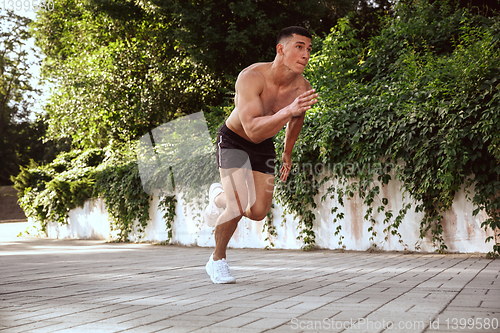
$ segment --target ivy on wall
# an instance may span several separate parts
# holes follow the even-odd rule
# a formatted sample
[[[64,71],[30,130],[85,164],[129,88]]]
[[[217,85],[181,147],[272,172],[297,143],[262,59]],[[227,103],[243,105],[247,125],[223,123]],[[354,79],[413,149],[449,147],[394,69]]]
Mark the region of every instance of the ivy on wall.
[[[327,188],[327,194],[337,199],[340,205],[357,194],[367,208],[363,219],[371,222],[371,240],[375,238],[373,212],[384,212],[384,233],[400,236],[397,230],[410,206],[407,201],[397,213],[387,210],[387,198],[380,198],[380,188],[395,177],[402,182],[404,191],[417,203],[415,211],[425,213],[420,225],[420,238],[430,237],[437,251],[446,253],[447,247],[443,238],[443,213],[451,207],[455,193],[461,189],[476,188],[472,200],[477,208],[473,215],[484,209],[490,216],[481,226],[486,229],[491,228],[497,235],[500,231],[500,160],[499,156],[500,122],[500,23],[498,15],[488,18],[472,14],[464,9],[457,9],[446,2],[433,2],[422,1],[411,4],[399,3],[395,8],[394,17],[388,17],[380,33],[366,42],[359,38],[359,31],[353,28],[348,18],[341,20],[323,42],[321,50],[312,57],[306,74],[312,84],[320,93],[320,104],[307,116],[301,137],[296,146],[294,159],[297,163],[297,170],[291,179],[297,186],[291,191],[288,184],[280,184],[278,195],[291,211],[300,218],[300,236],[303,240],[305,249],[314,246],[313,224],[318,182],[322,184],[331,179],[337,179],[338,185]],[[334,223],[344,217],[338,207],[333,207],[331,212]],[[303,167],[313,165],[327,166],[329,170]],[[341,225],[335,229],[342,245]],[[498,242],[493,248],[498,253]]]
[[[20,197],[20,203],[26,215],[40,224],[42,232],[46,232],[48,222],[68,223],[68,214],[71,209],[82,206],[86,200],[99,197],[104,199],[111,221],[112,229],[117,231],[116,241],[128,241],[132,231],[137,230],[140,238],[149,220],[149,211],[151,196],[143,191],[135,157],[127,147],[110,146],[106,149],[92,149],[85,151],[75,151],[61,154],[51,163],[45,166],[38,166],[33,164],[29,167],[23,168],[17,177],[12,177]]]

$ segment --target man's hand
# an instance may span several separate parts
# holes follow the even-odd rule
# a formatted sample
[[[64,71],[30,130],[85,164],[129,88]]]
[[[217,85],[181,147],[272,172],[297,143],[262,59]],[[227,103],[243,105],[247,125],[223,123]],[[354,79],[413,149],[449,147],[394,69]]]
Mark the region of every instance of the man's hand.
[[[317,99],[318,95],[319,94],[315,93],[315,89],[311,89],[302,94],[295,99],[293,103],[289,105],[290,110],[293,117],[296,117],[301,115],[311,108],[311,106],[315,104],[318,100]]]
[[[283,164],[280,171],[281,175],[280,177],[281,181],[285,182],[286,181],[291,170],[292,165],[291,162],[291,154],[286,154],[288,153],[283,152],[282,157]]]

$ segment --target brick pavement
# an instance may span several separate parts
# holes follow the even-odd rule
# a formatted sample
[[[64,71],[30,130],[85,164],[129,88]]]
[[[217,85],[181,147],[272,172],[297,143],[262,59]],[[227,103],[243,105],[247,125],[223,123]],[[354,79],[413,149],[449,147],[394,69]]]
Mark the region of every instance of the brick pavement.
[[[205,272],[204,265],[213,249],[175,246],[157,246],[149,244],[111,244],[98,241],[37,239],[33,238],[0,239],[0,333],[33,332],[297,332],[500,332],[500,260],[489,260],[479,255],[453,255],[347,252],[320,250],[309,252],[286,250],[229,249],[228,260],[237,282],[233,285],[213,285]]]

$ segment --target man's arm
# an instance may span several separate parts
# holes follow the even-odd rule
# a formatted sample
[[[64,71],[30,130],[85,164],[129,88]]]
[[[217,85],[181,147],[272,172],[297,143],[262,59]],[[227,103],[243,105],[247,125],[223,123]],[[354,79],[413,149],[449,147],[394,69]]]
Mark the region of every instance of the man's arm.
[[[304,114],[316,101],[317,94],[312,90],[307,91],[295,99],[294,102],[275,113],[271,115],[264,115],[264,110],[260,95],[262,93],[265,83],[263,75],[259,72],[255,71],[246,71],[240,74],[236,83],[237,102],[238,114],[246,134],[252,142],[259,143],[277,134],[292,118],[302,116],[303,119]]]
[[[286,181],[290,172],[292,167],[292,163],[291,158],[293,147],[298,137],[303,126],[305,116],[305,112],[299,116],[291,119],[287,126],[285,138],[285,143],[283,152],[282,157],[283,164],[280,171],[281,175],[280,178],[282,181]],[[307,81],[307,89],[311,90],[312,88],[309,82]]]
[[[284,149],[282,157],[283,164],[280,171],[281,175],[280,178],[282,181],[286,181],[292,166],[291,157],[293,147],[299,135],[303,125],[305,114],[300,115],[302,116],[292,118],[289,122],[286,129]]]
[[[299,135],[302,128],[305,116],[305,114],[300,115],[302,116],[292,118],[289,122],[287,126],[285,138],[284,153],[291,155],[293,147]]]

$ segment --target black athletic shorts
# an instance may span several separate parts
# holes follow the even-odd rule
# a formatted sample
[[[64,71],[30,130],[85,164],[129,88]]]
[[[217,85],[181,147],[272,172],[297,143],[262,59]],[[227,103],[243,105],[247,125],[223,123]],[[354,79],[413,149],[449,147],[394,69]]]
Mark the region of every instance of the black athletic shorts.
[[[217,163],[218,167],[223,169],[236,168],[242,168],[249,162],[252,170],[268,174],[274,175],[275,171],[275,159],[276,155],[273,140],[270,138],[258,144],[253,143],[241,137],[229,129],[225,123],[219,128],[217,139]]]

